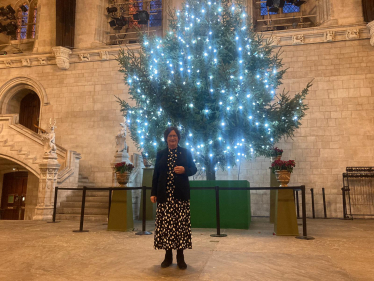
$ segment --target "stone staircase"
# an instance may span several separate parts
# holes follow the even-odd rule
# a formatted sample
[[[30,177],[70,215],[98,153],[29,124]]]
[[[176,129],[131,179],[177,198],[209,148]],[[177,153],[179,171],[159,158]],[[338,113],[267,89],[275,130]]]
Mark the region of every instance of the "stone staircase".
[[[85,214],[84,219],[85,221],[100,222],[107,222],[108,214],[109,195],[108,192],[102,191],[87,191],[86,197],[85,208]],[[56,220],[75,220],[79,221],[81,212],[82,190],[77,190],[68,195],[64,201],[60,203],[60,205],[57,209]],[[89,182],[88,178],[81,175],[79,175],[78,184],[78,188],[83,188],[83,186],[90,187],[95,187],[94,183]]]

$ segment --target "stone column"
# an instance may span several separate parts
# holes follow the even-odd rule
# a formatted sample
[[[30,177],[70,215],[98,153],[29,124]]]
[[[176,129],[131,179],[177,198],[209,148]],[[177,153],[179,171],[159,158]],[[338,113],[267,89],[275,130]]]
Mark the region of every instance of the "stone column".
[[[118,134],[117,134],[115,138],[116,140],[116,150],[113,161],[112,160],[111,166],[113,171],[112,176],[112,184],[113,186],[117,186],[116,176],[115,172],[114,167],[117,163],[124,162],[128,163],[127,164],[131,163],[132,164],[129,158],[128,149],[126,142],[127,128],[126,119],[124,116],[124,120],[123,123],[120,123],[121,127],[122,127]]]
[[[105,8],[105,1],[101,0],[77,0],[76,3],[75,33],[75,48],[80,49],[86,49],[105,45],[104,43],[99,41],[103,34],[97,34],[104,31],[101,28],[103,21],[106,12]],[[109,26],[107,18],[104,21]]]
[[[54,192],[57,181],[58,172],[60,165],[57,160],[57,148],[55,144],[55,129],[56,119],[52,125],[52,120],[50,120],[50,132],[46,132],[41,135],[45,143],[44,146],[44,153],[42,162],[39,165],[41,176],[39,180],[39,184],[37,206],[35,212],[34,220],[48,220],[52,218],[53,211],[54,197]]]
[[[46,0],[39,0],[37,7],[38,11],[37,22],[37,32],[35,40],[33,52],[38,53],[51,53],[53,48],[56,44],[56,1]]]
[[[35,213],[34,220],[48,220],[52,218],[53,211],[54,197],[54,192],[57,181],[58,172],[60,165],[57,160],[57,155],[52,153],[52,154],[43,156],[43,161],[39,165],[41,173],[41,177],[39,181],[38,201]]]
[[[370,43],[374,48],[374,21],[372,21],[366,25],[370,31],[371,40],[370,38]]]

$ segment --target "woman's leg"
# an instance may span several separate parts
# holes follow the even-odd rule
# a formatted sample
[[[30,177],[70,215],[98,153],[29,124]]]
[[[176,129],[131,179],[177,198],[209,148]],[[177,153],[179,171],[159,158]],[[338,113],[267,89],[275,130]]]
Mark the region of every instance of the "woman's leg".
[[[170,249],[168,250],[166,250],[165,257],[164,261],[161,263],[161,267],[164,268],[169,267],[172,263],[173,259],[172,254],[172,250]]]
[[[184,258],[183,249],[179,249],[178,251],[177,249],[177,264],[180,269],[185,269],[187,268],[187,264],[185,263]]]

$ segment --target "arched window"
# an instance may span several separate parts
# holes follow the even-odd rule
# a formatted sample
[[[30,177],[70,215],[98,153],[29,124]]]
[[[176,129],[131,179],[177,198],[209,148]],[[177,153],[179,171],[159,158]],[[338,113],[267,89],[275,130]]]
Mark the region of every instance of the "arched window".
[[[12,40],[31,39],[35,38],[36,25],[37,13],[37,1],[33,0],[28,1],[23,0],[21,1],[17,1],[14,8],[16,11],[16,19],[17,29],[16,34]]]

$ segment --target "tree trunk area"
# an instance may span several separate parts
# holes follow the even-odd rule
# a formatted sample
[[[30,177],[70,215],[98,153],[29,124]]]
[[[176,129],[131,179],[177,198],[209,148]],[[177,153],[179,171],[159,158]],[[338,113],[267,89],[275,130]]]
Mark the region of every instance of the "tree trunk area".
[[[206,180],[216,180],[216,171],[214,169],[214,165],[215,167],[214,163],[208,162],[207,162],[205,166],[206,166]]]

